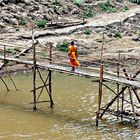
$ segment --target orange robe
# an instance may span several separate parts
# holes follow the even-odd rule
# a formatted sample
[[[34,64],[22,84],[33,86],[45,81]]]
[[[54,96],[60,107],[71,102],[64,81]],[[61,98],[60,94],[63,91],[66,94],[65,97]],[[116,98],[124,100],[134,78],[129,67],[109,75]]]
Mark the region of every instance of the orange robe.
[[[77,59],[78,55],[77,48],[74,44],[74,46],[69,46],[68,53],[70,60],[70,64],[73,68],[74,67],[80,66],[80,64],[78,60]]]

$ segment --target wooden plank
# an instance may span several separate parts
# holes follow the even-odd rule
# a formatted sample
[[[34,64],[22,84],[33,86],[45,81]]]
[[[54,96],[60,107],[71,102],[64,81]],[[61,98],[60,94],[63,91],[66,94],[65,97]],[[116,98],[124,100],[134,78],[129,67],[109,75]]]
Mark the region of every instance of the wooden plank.
[[[64,72],[69,73],[74,75],[83,76],[94,77],[99,78],[99,72],[94,72],[77,69],[76,68],[75,72],[73,72],[71,71],[71,67],[66,67],[52,64],[38,63],[36,63],[38,67],[42,67],[43,68],[52,70],[61,72],[66,73]],[[140,82],[138,81],[131,81],[126,79],[126,78],[119,77],[112,75],[114,76],[108,74],[104,74],[104,80],[116,83],[125,84],[123,85],[133,86],[137,88],[140,88]],[[11,58],[7,57],[6,60],[9,61],[15,61],[15,62],[29,65],[33,65],[33,62],[31,61],[22,60],[14,58]],[[0,56],[0,59],[4,60],[4,57],[2,56]]]

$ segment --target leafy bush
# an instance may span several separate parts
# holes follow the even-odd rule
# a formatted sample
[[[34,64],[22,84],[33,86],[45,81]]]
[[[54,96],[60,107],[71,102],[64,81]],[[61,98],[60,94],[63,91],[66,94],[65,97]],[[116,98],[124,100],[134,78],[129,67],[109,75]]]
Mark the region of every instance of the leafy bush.
[[[85,34],[90,35],[92,32],[92,30],[90,29],[85,29],[84,32]]]
[[[129,0],[134,3],[140,4],[140,0]]]
[[[95,16],[95,14],[92,8],[92,7],[89,6],[86,11],[86,12],[83,16],[83,18],[91,18]]]
[[[65,41],[61,42],[63,43],[58,43],[56,46],[57,50],[64,52],[68,52],[68,50],[69,42]]]
[[[10,48],[7,48],[6,51],[6,53],[12,53],[13,55],[14,51],[14,50]]]
[[[74,0],[74,4],[78,6],[81,6],[83,4],[83,0]]]
[[[101,10],[108,13],[116,12],[117,10],[110,4],[109,0],[106,2],[100,3],[98,4]]]
[[[25,18],[22,18],[20,24],[22,25],[26,25],[27,23],[27,22]]]
[[[21,49],[19,48],[14,48],[14,51],[19,52],[21,52]]]
[[[41,28],[45,27],[45,26],[47,22],[48,21],[40,19],[38,20],[37,20],[34,22],[37,26]]]

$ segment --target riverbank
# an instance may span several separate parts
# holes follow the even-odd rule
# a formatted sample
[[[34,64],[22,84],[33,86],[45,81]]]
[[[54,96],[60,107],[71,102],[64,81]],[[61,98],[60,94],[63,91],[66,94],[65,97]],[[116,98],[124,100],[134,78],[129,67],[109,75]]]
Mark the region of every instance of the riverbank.
[[[100,57],[102,42],[102,36],[104,32],[105,38],[103,58],[104,62],[109,67],[117,66],[116,65],[115,61],[118,61],[119,52],[121,53],[121,57],[119,61],[130,69],[137,70],[140,65],[139,61],[140,57],[139,49],[140,41],[140,25],[139,27],[140,19],[140,9],[139,11],[140,6],[135,6],[125,12],[106,14],[102,14],[92,19],[88,20],[87,24],[83,25],[74,26],[61,29],[45,30],[36,28],[34,35],[42,34],[41,37],[36,38],[39,42],[40,46],[37,47],[38,56],[38,61],[43,61],[47,54],[46,53],[45,47],[48,42],[52,42],[54,47],[53,52],[54,53],[53,57],[56,57],[57,54],[62,55],[66,57],[68,52],[61,52],[57,50],[57,44],[62,43],[65,41],[69,43],[74,40],[79,50],[79,58],[82,64],[89,64],[89,66],[96,66],[93,62],[100,62]],[[25,37],[31,38],[31,29],[21,28],[20,27],[19,31],[7,33],[2,33],[0,40],[3,42],[11,43],[19,45],[21,48],[21,44],[25,46],[29,46],[33,40],[29,39],[25,39]],[[26,59],[32,60],[32,49],[23,57]],[[64,60],[61,59],[61,63],[69,65],[68,58],[64,58]],[[12,51],[6,55],[14,56],[16,52]],[[39,59],[43,57],[43,60]],[[110,60],[112,62],[106,62]]]

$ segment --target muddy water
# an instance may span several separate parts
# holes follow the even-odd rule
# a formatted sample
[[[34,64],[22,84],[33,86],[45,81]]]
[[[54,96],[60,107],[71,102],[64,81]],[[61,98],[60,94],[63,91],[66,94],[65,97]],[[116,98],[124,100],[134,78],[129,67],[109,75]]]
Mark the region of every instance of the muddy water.
[[[13,75],[13,78],[19,90],[15,92],[14,88],[8,78],[5,79],[9,84],[11,91],[7,92],[3,84],[0,81],[0,139],[5,140],[113,140],[130,140],[140,140],[140,128],[134,128],[128,125],[123,125],[117,122],[116,118],[114,117],[105,116],[103,120],[101,121],[98,130],[95,126],[95,113],[97,106],[97,97],[98,87],[96,83],[91,83],[91,79],[84,78],[71,76],[64,74],[53,73],[53,97],[55,105],[53,110],[51,110],[48,103],[38,104],[38,110],[34,112],[30,103],[32,100],[32,95],[30,91],[32,88],[32,74],[21,74]],[[107,90],[104,99],[104,103],[110,99],[110,95]],[[46,92],[43,92],[40,100],[47,100],[48,98]],[[41,85],[41,81],[38,79],[36,84]],[[44,72],[44,78],[48,75]]]

